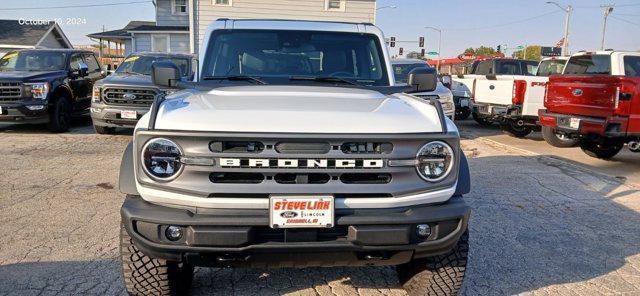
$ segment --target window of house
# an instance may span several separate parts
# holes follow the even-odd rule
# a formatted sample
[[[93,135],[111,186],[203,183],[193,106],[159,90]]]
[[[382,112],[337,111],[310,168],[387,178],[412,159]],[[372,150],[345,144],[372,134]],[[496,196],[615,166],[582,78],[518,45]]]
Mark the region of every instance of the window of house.
[[[212,0],[212,4],[214,5],[223,6],[232,6],[232,0]]]
[[[325,10],[330,11],[344,11],[345,9],[345,0],[325,0]]]
[[[169,36],[167,35],[152,35],[151,41],[152,45],[152,51],[157,52],[169,52]]]
[[[187,6],[187,0],[173,0],[172,3],[172,13],[175,14],[186,14],[188,13]]]

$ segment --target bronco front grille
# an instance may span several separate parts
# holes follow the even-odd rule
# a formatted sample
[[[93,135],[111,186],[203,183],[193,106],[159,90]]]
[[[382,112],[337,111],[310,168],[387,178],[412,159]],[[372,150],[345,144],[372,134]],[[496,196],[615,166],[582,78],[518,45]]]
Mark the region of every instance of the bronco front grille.
[[[146,107],[151,106],[158,91],[153,89],[143,89],[121,88],[106,88],[103,92],[103,99],[107,104],[120,105],[137,106]]]
[[[0,82],[0,102],[8,102],[15,101],[19,100],[22,96],[22,84],[19,82]]]

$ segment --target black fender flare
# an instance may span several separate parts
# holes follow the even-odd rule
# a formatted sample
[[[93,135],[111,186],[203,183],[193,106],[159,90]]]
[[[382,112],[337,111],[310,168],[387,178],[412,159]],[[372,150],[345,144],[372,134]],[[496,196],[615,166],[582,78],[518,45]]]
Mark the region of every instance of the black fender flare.
[[[129,195],[139,195],[138,191],[137,191],[135,175],[134,171],[133,142],[130,142],[127,146],[123,154],[120,167],[119,180],[119,188],[120,192]]]
[[[460,151],[460,162],[458,178],[457,186],[454,195],[463,195],[469,193],[471,188],[471,180],[469,167],[468,162],[466,157],[462,151]]]

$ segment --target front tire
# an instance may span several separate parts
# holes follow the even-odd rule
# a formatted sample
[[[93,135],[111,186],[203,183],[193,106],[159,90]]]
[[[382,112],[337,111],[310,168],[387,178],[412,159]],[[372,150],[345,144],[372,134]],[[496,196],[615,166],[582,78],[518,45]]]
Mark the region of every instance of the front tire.
[[[457,244],[448,254],[431,257],[412,260],[408,263],[396,267],[399,280],[406,291],[409,295],[426,295],[430,296],[434,295],[441,296],[456,295],[461,287],[465,274],[469,249],[468,232],[465,232],[460,239]]]
[[[48,127],[50,131],[56,133],[60,133],[68,131],[71,125],[71,105],[69,101],[66,97],[60,97],[52,104],[49,116],[49,122]]]
[[[120,239],[120,249],[124,281],[127,292],[131,295],[155,295],[159,296],[172,295],[184,295],[188,293],[193,277],[193,267],[184,263],[174,262],[161,259],[152,258],[144,254],[133,244],[132,240],[124,228],[124,226],[121,226]]]
[[[528,135],[532,132],[532,128],[525,126],[518,126],[516,123],[512,122],[506,122],[501,124],[501,128],[504,132],[513,137],[522,138],[526,137]]]
[[[580,142],[580,147],[583,151],[583,152],[592,157],[602,159],[609,159],[613,157],[619,153],[623,147],[623,143],[613,142],[615,143],[599,143],[592,141],[588,140],[584,140]]]
[[[562,148],[566,148],[575,147],[578,143],[578,139],[573,139],[563,136],[559,134],[552,128],[548,126],[542,126],[542,132],[541,130],[542,135],[546,142],[552,146]]]
[[[489,126],[493,125],[493,122],[486,119],[480,116],[478,113],[474,112],[472,114],[473,119],[479,124],[482,126]]]
[[[111,127],[101,126],[94,125],[94,129],[96,133],[101,134],[108,134],[108,135],[116,133],[115,132],[115,128]]]

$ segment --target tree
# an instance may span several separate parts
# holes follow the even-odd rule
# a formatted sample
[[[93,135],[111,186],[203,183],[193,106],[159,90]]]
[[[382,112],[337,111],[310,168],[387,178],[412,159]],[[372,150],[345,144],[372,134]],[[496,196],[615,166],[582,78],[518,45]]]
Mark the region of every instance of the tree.
[[[526,59],[529,60],[533,60],[537,61],[541,60],[541,46],[528,46],[526,49]],[[523,54],[523,50],[521,50],[514,52],[511,57],[524,59],[525,57]]]
[[[464,52],[464,54],[474,54],[480,56],[486,56],[490,55],[495,54],[497,53],[495,49],[491,47],[483,46],[481,46],[477,48],[467,48]]]

